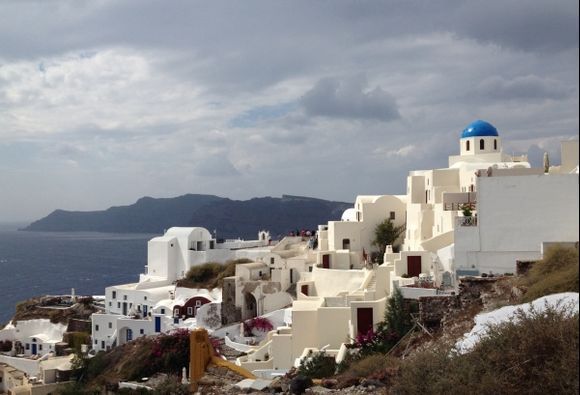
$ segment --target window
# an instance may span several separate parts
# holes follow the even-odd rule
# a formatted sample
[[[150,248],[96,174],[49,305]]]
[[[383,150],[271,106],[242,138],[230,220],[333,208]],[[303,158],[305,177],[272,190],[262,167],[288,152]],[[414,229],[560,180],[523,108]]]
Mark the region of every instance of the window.
[[[466,151],[470,151],[470,141],[466,141]]]
[[[98,340],[96,338],[94,341],[95,346],[96,345],[98,344]]]
[[[108,328],[111,329],[112,329],[112,322],[109,322],[108,324]]]
[[[117,304],[118,309],[119,308],[121,307],[121,303],[119,301]]]
[[[144,300],[147,300],[147,296],[144,296]]]
[[[202,305],[201,301],[200,300],[196,300],[195,302],[195,306],[198,307]]]
[[[174,317],[178,317],[180,314],[180,310],[179,308],[175,308],[174,311]]]
[[[26,343],[25,349],[28,350],[30,349],[30,344],[28,343]]]
[[[112,302],[110,300],[109,302],[109,306],[111,307],[112,306]]]
[[[497,150],[497,139],[494,139],[494,150]]]
[[[43,347],[42,343],[41,345],[40,343],[38,346],[39,351],[42,351]]]
[[[395,220],[396,213],[394,211],[390,211],[389,218],[391,220]]]
[[[144,333],[144,329],[140,329],[140,334],[143,335]]]
[[[271,257],[270,260],[270,264],[274,264],[275,260],[274,257]]]
[[[160,313],[164,315],[165,314],[165,310],[163,307],[161,310],[160,308]]]
[[[479,146],[480,144],[480,150],[484,150],[485,144],[484,139],[480,139]]]
[[[112,298],[115,299],[116,299],[116,291],[112,291]]]
[[[346,250],[350,249],[350,239],[345,238],[345,239],[342,240],[342,249]]]
[[[101,341],[101,348],[104,349],[105,349],[105,341]]]
[[[127,295],[123,295],[123,300],[127,300]]]
[[[95,325],[95,331],[99,331],[99,325]]]
[[[187,307],[187,315],[193,315],[193,307]]]

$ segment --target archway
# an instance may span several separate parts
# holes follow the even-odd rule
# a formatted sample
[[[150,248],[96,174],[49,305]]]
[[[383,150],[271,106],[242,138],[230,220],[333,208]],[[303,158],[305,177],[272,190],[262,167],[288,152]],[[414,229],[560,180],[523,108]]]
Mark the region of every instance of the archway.
[[[256,299],[252,293],[248,292],[249,293],[246,293],[244,297],[245,305],[245,315],[244,319],[247,319],[252,318],[257,316],[257,303]]]

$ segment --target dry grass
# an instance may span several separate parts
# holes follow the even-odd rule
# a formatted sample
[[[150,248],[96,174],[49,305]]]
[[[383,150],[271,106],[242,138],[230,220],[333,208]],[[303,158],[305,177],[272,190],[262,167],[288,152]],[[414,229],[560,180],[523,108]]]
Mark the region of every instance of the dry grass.
[[[16,305],[16,311],[13,318],[13,322],[37,319],[48,319],[53,323],[58,323],[67,324],[69,319],[75,318],[78,319],[90,319],[91,314],[96,312],[98,310],[89,303],[78,303],[66,309],[50,308],[46,308],[44,300],[45,298],[33,298],[28,300],[21,302]]]
[[[579,387],[578,375],[579,371],[578,346],[579,333],[578,314],[572,314],[571,309],[564,312],[548,308],[545,313],[531,312],[526,314],[520,313],[517,320],[492,327],[487,335],[470,353],[459,355],[453,352],[452,343],[440,343],[435,347],[415,354],[401,362],[401,374],[391,392],[397,394],[436,394],[493,393],[512,394],[520,393],[535,394],[556,393],[561,394],[578,393]]]
[[[388,385],[398,373],[399,360],[396,358],[387,356],[383,354],[373,354],[360,359],[356,360],[349,364],[348,366],[337,378],[339,382],[339,387],[344,387],[356,384],[363,378],[378,380]]]
[[[579,260],[578,249],[556,246],[549,249],[545,254],[544,258],[533,265],[527,275],[522,278],[521,284],[528,289],[523,297],[523,302],[528,302],[543,296],[555,293],[564,292],[579,292]]]
[[[204,264],[192,267],[187,273],[184,279],[177,280],[177,286],[189,288],[201,288],[208,289],[221,288],[223,284],[223,279],[235,275],[235,266],[238,264],[253,262],[250,259],[240,259],[228,261],[224,264],[213,262],[204,263]]]

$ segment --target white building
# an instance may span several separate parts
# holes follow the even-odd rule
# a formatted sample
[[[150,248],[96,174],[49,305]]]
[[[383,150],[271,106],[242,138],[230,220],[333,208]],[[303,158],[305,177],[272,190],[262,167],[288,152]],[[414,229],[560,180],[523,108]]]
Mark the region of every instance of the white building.
[[[205,291],[177,288],[174,282],[184,276],[191,267],[207,262],[225,263],[230,260],[242,258],[256,259],[271,252],[270,237],[267,231],[260,231],[257,240],[246,241],[241,239],[220,241],[216,240],[207,229],[199,227],[189,228],[174,227],[167,230],[163,236],[153,238],[148,243],[148,258],[144,273],[140,275],[139,283],[135,283],[112,286],[105,289],[105,313],[92,315],[92,348],[98,351],[105,350],[125,343],[137,337],[157,334],[189,324],[187,320],[194,317],[202,306],[208,303],[220,303],[220,295],[209,294],[205,295]],[[189,306],[193,317],[188,316]]]
[[[370,256],[373,250],[378,250],[378,247],[372,245],[376,226],[386,219],[391,219],[395,226],[405,225],[405,218],[406,196],[358,196],[353,209],[348,209],[343,215],[341,221],[330,221],[325,225],[320,225],[318,231],[318,244],[317,263],[324,268],[345,269],[361,268],[364,264],[364,255]]]
[[[237,320],[244,320],[269,313],[276,310],[284,308],[292,304],[297,284],[302,278],[303,274],[311,271],[315,263],[316,256],[305,241],[300,237],[286,237],[272,248],[271,252],[259,258],[255,262],[236,265],[235,276],[226,278],[224,282],[224,302],[233,305],[230,309],[224,309],[224,311],[238,311]],[[222,322],[232,323],[234,317],[229,317]]]
[[[43,356],[49,353],[56,353],[56,343],[62,342],[63,336],[67,329],[67,325],[51,323],[49,319],[34,319],[32,320],[26,320],[18,321],[16,324],[10,323],[0,330],[0,341],[10,340],[13,345],[13,353],[28,356]]]
[[[171,283],[176,280],[184,277],[188,270],[193,266],[208,262],[216,262],[223,263],[231,259],[244,258],[253,258],[261,256],[265,251],[261,248],[269,246],[270,236],[268,232],[260,231],[257,240],[246,241],[241,239],[220,241],[216,240],[207,229],[199,227],[188,228],[180,227],[172,227],[162,236],[153,238],[148,243],[148,260],[145,273],[140,276],[140,283],[151,282],[164,282]]]
[[[250,354],[239,359],[239,363],[249,369],[289,369],[306,350],[324,348],[338,354],[344,351],[343,343],[375,327],[383,319],[387,297],[397,285],[406,298],[435,295],[442,285],[453,286],[457,271],[515,273],[516,260],[539,259],[543,243],[578,241],[578,142],[564,142],[562,152],[562,165],[548,170],[531,168],[525,156],[508,156],[502,152],[502,143],[496,128],[484,121],[475,121],[461,133],[459,155],[449,157],[449,168],[411,171],[407,177],[407,196],[363,196],[358,198],[353,209],[346,210],[341,221],[334,221],[319,227],[319,244],[317,265],[311,273],[303,273],[297,285],[297,300],[292,305],[292,327],[284,327],[270,333],[268,342]],[[371,251],[375,226],[387,218],[392,219],[396,225],[402,223],[406,226],[402,250],[396,253],[387,245],[383,263],[379,266],[361,270],[363,252]]]
[[[579,239],[578,218],[579,214],[578,201],[578,141],[563,142],[562,159],[563,166],[551,169],[549,173],[504,171],[493,169],[480,173],[476,179],[478,197],[476,207],[477,216],[476,221],[459,221],[455,231],[454,259],[456,269],[476,269],[482,272],[492,272],[496,273],[515,272],[517,260],[537,260],[541,258],[542,243],[576,243]]]

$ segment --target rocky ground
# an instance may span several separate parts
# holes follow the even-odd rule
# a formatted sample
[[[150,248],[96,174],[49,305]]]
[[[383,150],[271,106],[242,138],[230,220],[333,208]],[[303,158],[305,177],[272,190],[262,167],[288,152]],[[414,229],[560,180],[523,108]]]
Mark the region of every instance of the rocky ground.
[[[67,324],[70,319],[90,319],[90,315],[100,310],[95,306],[91,297],[79,297],[75,303],[70,301],[70,297],[50,296],[43,296],[34,298],[18,303],[16,307],[16,312],[12,320],[13,322],[37,319],[48,319],[53,323],[58,323]]]
[[[298,378],[283,377],[275,379],[268,384],[261,380],[257,380],[257,387],[264,387],[260,390],[249,387],[246,388],[238,383],[245,381],[243,377],[225,368],[209,365],[205,375],[200,379],[198,388],[196,394],[204,395],[239,394],[253,394],[257,395],[270,394],[279,394],[283,395],[300,393],[300,389],[305,394],[340,394],[351,395],[374,394],[388,394],[384,383],[376,380],[362,379],[360,384],[343,388],[334,388],[337,384],[337,380],[316,380],[314,382]]]

